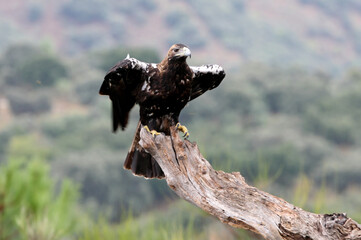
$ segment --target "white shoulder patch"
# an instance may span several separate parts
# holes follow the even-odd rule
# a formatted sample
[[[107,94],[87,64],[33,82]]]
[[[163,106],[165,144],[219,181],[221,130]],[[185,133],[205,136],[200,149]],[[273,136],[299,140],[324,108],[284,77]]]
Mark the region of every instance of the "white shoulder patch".
[[[146,71],[149,64],[138,60],[134,58],[130,58],[128,53],[128,55],[126,59],[130,61],[131,65],[131,68],[134,69],[138,70],[142,70]]]
[[[223,68],[220,66],[216,64],[209,64],[207,65],[203,65],[198,67],[192,66],[190,66],[191,70],[192,70],[194,75],[201,74],[210,73],[214,75],[218,75],[219,73],[224,72]]]

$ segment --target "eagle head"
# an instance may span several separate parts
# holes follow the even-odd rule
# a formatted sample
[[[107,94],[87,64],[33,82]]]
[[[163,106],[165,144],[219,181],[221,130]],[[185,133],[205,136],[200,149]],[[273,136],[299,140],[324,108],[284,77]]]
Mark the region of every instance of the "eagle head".
[[[191,52],[189,48],[186,45],[182,44],[173,44],[175,45],[171,46],[168,52],[167,56],[168,60],[172,60],[181,59],[185,60],[188,56],[191,57]]]

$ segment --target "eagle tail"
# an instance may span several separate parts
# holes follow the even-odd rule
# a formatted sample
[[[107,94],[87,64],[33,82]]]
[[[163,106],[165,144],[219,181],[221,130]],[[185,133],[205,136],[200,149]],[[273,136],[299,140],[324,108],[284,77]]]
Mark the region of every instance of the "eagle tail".
[[[161,179],[165,177],[163,172],[156,160],[139,145],[140,137],[141,123],[139,121],[133,141],[130,149],[124,163],[124,168],[132,171],[134,175],[141,176],[148,178],[157,178]]]

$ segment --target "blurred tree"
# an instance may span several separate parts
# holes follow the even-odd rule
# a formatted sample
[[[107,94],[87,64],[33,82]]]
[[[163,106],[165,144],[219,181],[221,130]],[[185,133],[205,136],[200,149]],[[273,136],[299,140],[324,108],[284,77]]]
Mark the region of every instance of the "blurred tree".
[[[30,45],[26,44],[21,44],[17,45],[13,45],[8,47],[5,51],[1,60],[0,66],[2,67],[6,66],[7,67],[11,67],[15,66],[20,62],[24,61],[25,60],[29,57],[38,55],[40,53],[40,49]]]
[[[16,45],[8,48],[5,52],[1,60],[0,67],[3,72],[6,84],[13,86],[25,87],[48,86],[54,85],[56,81],[67,76],[68,72],[66,67],[59,58],[38,47],[26,45]]]
[[[14,76],[15,84],[25,84],[33,86],[40,86],[38,85],[46,86],[50,86],[54,85],[56,81],[67,76],[67,70],[65,66],[59,60],[59,59],[53,56],[43,56],[39,55],[31,58],[16,66],[15,70],[17,74]],[[14,84],[14,81],[10,82]]]
[[[343,145],[353,145],[356,141],[356,137],[354,129],[356,125],[353,119],[352,113],[356,113],[360,111],[356,107],[354,112],[352,109],[354,104],[345,104],[348,102],[347,99],[338,98],[329,98],[324,101],[321,101],[314,105],[309,107],[304,116],[304,123],[305,129],[314,133],[322,136],[332,142],[336,144]],[[349,114],[345,113],[349,111]],[[356,101],[355,103],[358,105]]]
[[[49,97],[47,92],[42,91],[38,89],[30,92],[25,89],[14,87],[8,87],[5,95],[9,101],[11,110],[13,114],[17,115],[26,113],[35,114],[43,113],[49,111],[51,108],[51,101]]]

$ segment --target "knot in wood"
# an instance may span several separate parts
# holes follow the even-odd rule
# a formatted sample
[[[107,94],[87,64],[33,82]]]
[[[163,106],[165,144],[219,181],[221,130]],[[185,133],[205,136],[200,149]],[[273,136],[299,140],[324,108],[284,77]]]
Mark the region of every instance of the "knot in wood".
[[[335,224],[342,225],[346,224],[345,223],[348,219],[347,215],[344,213],[334,213],[332,214],[325,214],[324,217],[324,223],[326,228],[333,228]]]
[[[202,175],[203,174],[204,175],[208,173],[208,169],[205,165],[201,164],[200,165],[199,163],[198,168]]]

